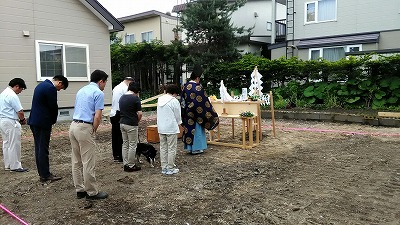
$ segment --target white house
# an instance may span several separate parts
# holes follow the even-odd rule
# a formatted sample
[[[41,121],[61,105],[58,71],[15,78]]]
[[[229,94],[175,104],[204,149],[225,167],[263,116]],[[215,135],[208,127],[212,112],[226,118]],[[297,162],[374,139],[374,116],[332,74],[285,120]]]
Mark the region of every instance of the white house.
[[[161,40],[165,44],[170,44],[175,38],[174,27],[175,29],[178,24],[179,26],[177,17],[162,13],[155,10],[149,11],[124,17],[118,19],[125,27],[124,31],[118,32],[117,36],[122,38],[122,43],[125,44],[141,42],[150,42],[153,40]]]
[[[272,59],[284,56],[289,57],[296,56],[304,60],[314,60],[320,58],[332,61],[336,61],[349,55],[356,55],[374,52],[383,54],[400,52],[400,45],[398,40],[400,40],[400,0],[394,0],[379,1],[371,0],[357,1],[341,0],[287,0],[287,18],[286,41],[281,42],[277,41],[268,48],[272,51]]]

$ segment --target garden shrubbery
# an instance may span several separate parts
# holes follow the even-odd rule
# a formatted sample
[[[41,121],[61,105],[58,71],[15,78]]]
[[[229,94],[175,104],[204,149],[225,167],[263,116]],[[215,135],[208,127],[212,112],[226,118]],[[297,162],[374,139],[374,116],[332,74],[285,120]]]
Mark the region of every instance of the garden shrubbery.
[[[271,60],[246,54],[241,60],[233,63],[222,63],[214,65],[205,72],[205,80],[208,93],[218,95],[220,80],[223,79],[226,86],[231,91],[237,91],[250,86],[250,76],[256,65],[258,70],[263,76],[263,92],[274,91],[275,108],[299,107],[321,109],[337,108],[352,109],[375,109],[400,110],[400,55],[386,56],[380,56],[375,59],[370,55],[359,57],[351,57],[334,62],[322,60],[314,61],[303,61],[296,58]]]

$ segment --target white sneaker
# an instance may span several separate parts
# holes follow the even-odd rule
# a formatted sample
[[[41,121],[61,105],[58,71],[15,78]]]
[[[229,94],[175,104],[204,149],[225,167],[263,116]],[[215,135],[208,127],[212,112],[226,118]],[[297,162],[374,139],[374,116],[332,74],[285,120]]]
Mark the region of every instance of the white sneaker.
[[[166,174],[168,171],[168,169],[162,169],[161,173],[164,174]]]
[[[173,168],[175,169],[171,169],[167,170],[166,174],[165,172],[166,175],[171,175],[176,174],[180,171],[179,170],[178,168]]]

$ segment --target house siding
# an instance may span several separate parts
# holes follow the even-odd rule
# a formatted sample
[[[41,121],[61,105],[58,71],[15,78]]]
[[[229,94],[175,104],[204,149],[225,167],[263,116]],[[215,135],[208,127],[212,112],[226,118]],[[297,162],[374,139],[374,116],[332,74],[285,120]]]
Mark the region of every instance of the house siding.
[[[267,22],[273,22],[274,20],[272,17],[272,1],[262,0],[264,1],[247,1],[245,5],[241,7],[236,11],[232,13],[231,20],[234,24],[234,25],[239,27],[243,26],[246,28],[250,28],[254,26],[252,35],[257,36],[271,36],[271,31],[267,31]],[[277,16],[276,14],[277,19],[282,19],[286,18],[285,9],[285,5],[277,4]]]
[[[111,65],[110,58],[109,35],[108,27],[78,0],[59,0],[55,1],[41,0],[0,0],[0,41],[0,84],[3,88],[7,86],[9,81],[15,77],[21,77],[26,81],[28,89],[21,93],[19,96],[24,109],[30,109],[33,90],[39,82],[37,80],[35,41],[38,40],[84,44],[89,45],[89,52],[90,72],[96,69],[104,70],[107,74],[111,75]],[[58,96],[59,107],[73,107],[76,93],[80,88],[88,83],[71,81],[67,90],[60,92]],[[111,82],[105,87],[105,104],[111,104]],[[24,30],[29,31],[30,37],[23,37],[22,32]]]
[[[137,20],[132,22],[122,23],[125,27],[124,31],[120,32],[116,35],[122,38],[122,43],[125,43],[125,35],[128,34],[134,34],[136,42],[142,42],[142,40],[141,33],[146,32],[153,31],[153,39],[156,39],[161,40],[160,22],[160,18],[161,17],[157,16],[156,17],[146,18],[141,20]]]
[[[396,0],[387,0],[383,1],[369,0],[355,0],[351,1],[345,0],[337,0],[337,20],[332,22],[326,22],[305,24],[304,17],[305,9],[304,11],[306,1],[295,1],[295,9],[296,13],[295,24],[295,39],[300,39],[324,36],[328,36],[344,34],[360,33],[384,30],[400,29],[400,15],[399,11],[400,5],[400,1]]]
[[[337,36],[360,35],[367,33],[379,33],[378,43],[362,44],[362,50],[367,51],[384,50],[397,49],[399,46],[398,41],[400,38],[400,1],[396,0],[377,1],[371,0],[367,0],[363,1],[359,0],[350,1],[342,0],[337,0],[337,16],[336,21],[325,22],[305,24],[304,15],[305,17],[305,3],[310,1],[295,1],[295,19],[294,38],[296,44],[300,40],[318,38]],[[304,60],[309,60],[309,49],[294,50],[294,55]],[[282,49],[272,49],[272,59],[276,59],[287,54],[280,55]],[[323,47],[333,46],[328,45]]]
[[[173,30],[178,25],[177,23],[177,19],[172,19],[164,17],[161,17],[161,33],[162,37],[161,39],[164,43],[165,44],[171,44],[171,41],[173,41],[175,37]]]
[[[399,44],[400,38],[400,30],[399,28],[398,30],[382,32],[380,34],[379,49],[386,49],[399,48],[400,46],[400,42]],[[400,18],[397,22],[400,29],[400,27]],[[363,48],[363,50],[367,50],[365,49]],[[399,14],[400,16],[400,11]]]
[[[170,16],[164,16],[155,14],[150,17],[137,18],[131,21],[127,20],[125,21],[123,20],[127,18],[122,18],[123,23],[125,27],[124,31],[118,32],[117,36],[121,38],[124,45],[125,43],[125,36],[130,34],[134,34],[136,43],[142,42],[141,33],[146,32],[153,31],[153,40],[161,40],[166,45],[171,44],[175,37],[173,30],[177,25],[177,18]]]

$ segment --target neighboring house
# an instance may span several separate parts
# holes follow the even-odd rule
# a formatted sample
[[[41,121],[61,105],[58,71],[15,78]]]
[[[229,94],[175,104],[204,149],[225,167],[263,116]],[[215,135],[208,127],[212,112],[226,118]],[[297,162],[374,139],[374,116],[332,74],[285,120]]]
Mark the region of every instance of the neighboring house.
[[[233,12],[231,17],[231,21],[234,25],[238,27],[253,28],[252,33],[250,37],[247,41],[242,42],[237,48],[244,53],[254,53],[260,55],[268,56],[269,54],[267,51],[267,45],[272,44],[272,39],[273,25],[277,19],[286,19],[286,8],[285,4],[286,0],[279,0],[275,1],[269,0],[247,0],[244,6],[240,7],[237,11]]]
[[[145,42],[150,42],[153,40],[161,40],[166,45],[171,43],[175,38],[174,28],[178,25],[178,21],[176,17],[153,10],[141,13],[120,18],[118,20],[124,25],[125,29],[117,34],[118,37],[122,38],[122,43],[125,44]]]
[[[237,48],[242,51],[243,54],[248,53],[252,53],[260,55],[268,56],[267,47],[270,44],[274,41],[275,36],[271,35],[277,29],[273,26],[277,17],[278,18],[284,20],[286,17],[286,8],[285,4],[286,0],[247,0],[244,6],[241,7],[231,14],[231,21],[234,26],[240,27],[244,26],[246,29],[253,28],[252,33],[249,39],[242,42]],[[172,11],[179,14],[186,9],[186,4],[175,5]],[[228,0],[228,2],[232,2],[235,0]]]
[[[286,42],[276,42],[268,48],[272,51],[272,60],[284,56],[289,57],[296,56],[304,60],[314,60],[319,58],[323,58],[330,61],[336,61],[349,55],[356,55],[374,52],[382,54],[400,52],[400,0],[394,0],[378,1],[374,0],[354,1],[344,0],[287,0],[287,12],[288,17],[287,24]]]
[[[100,69],[111,75],[110,48],[110,31],[118,31],[123,30],[123,25],[115,18],[99,3],[95,0],[61,0],[57,1],[41,0],[0,0],[0,87],[1,91],[8,86],[8,82],[15,77],[20,77],[24,79],[27,85],[27,89],[19,95],[24,110],[30,110],[33,91],[37,84],[56,75],[63,75],[70,80],[68,89],[59,93],[58,100],[60,111],[59,120],[70,119],[72,115],[76,92],[90,80],[90,73],[96,69]],[[111,103],[111,76],[104,92],[106,105]]]

